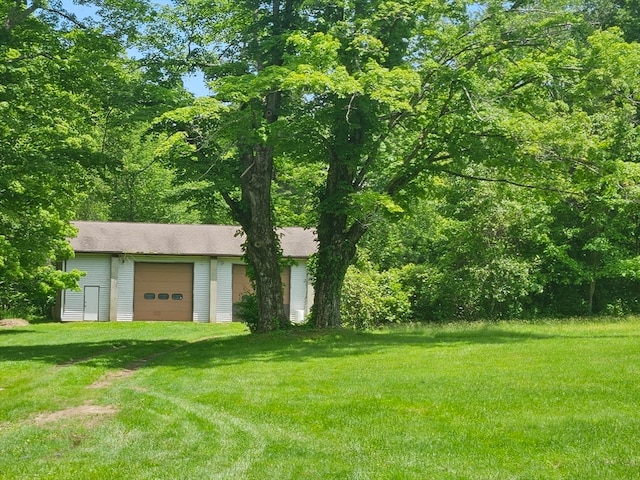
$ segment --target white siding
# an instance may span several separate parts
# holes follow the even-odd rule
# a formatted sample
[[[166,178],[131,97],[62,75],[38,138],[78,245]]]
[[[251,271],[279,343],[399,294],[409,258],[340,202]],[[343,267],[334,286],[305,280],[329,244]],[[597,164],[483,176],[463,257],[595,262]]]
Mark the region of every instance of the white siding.
[[[121,258],[119,262],[118,277],[118,300],[117,321],[132,321],[133,319],[134,269],[134,261],[129,258]]]
[[[193,322],[208,322],[212,317],[217,322],[232,322],[232,265],[241,262],[236,258],[211,259],[207,257],[190,257],[143,255],[123,255],[118,259],[117,280],[118,289],[117,300],[117,321],[133,321],[134,276],[135,262],[194,263],[193,312]],[[100,286],[99,309],[99,321],[107,321],[109,317],[111,255],[78,254],[76,258],[66,261],[65,268],[68,272],[74,268],[88,273],[80,281],[80,292],[65,290],[63,293],[61,318],[65,321],[83,321],[84,305],[84,286]],[[290,321],[299,321],[301,314],[306,316],[309,312],[310,302],[309,294],[310,290],[305,262],[301,261],[291,267],[290,288]],[[211,292],[210,288],[217,285],[217,292]]]
[[[110,283],[111,257],[108,255],[86,255],[78,254],[76,258],[70,259],[66,261],[65,269],[68,271],[75,269],[86,272],[86,275],[80,279],[79,283],[80,289],[78,292],[66,290],[63,296],[63,306],[61,315],[61,319],[65,321],[82,321],[84,312],[84,286],[100,286],[98,321],[107,321],[109,317]]]
[[[218,262],[217,258],[210,258],[210,268],[209,279],[210,277],[209,290],[210,293],[209,298],[209,322],[214,323],[218,321],[216,317],[217,313],[218,285]]]
[[[218,283],[216,321],[219,322],[232,322],[232,267],[233,263],[228,260],[219,260],[217,267]]]
[[[207,258],[194,262],[193,300],[193,321],[198,322],[209,322],[209,298],[210,276],[210,260]]]
[[[300,314],[304,317],[308,313],[307,302],[307,272],[305,263],[301,262],[291,266],[290,281],[290,322],[298,322],[303,321],[299,318]]]

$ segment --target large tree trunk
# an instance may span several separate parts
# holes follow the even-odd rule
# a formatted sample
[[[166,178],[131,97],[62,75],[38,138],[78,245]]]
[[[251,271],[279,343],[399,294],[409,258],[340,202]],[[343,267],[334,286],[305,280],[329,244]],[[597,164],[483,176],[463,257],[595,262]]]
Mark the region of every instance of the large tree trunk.
[[[265,145],[256,145],[240,157],[245,170],[242,177],[242,214],[239,219],[246,235],[245,254],[249,265],[252,270],[258,304],[259,317],[255,332],[265,332],[279,328],[287,324],[283,302],[283,288],[280,264],[281,252],[279,240],[273,222],[271,204],[271,182],[273,175],[273,156],[272,149]]]
[[[312,320],[313,325],[319,328],[341,326],[340,304],[342,288],[347,270],[356,255],[358,242],[367,230],[367,225],[357,220],[351,224],[347,212],[349,205],[349,196],[354,193],[353,184],[354,173],[338,155],[333,155],[330,164],[325,191],[319,206],[321,212],[317,229],[318,242],[319,246]]]
[[[347,229],[346,215],[326,213],[322,215],[318,227],[318,238],[319,246],[312,322],[316,327],[321,328],[340,326],[341,322],[340,306],[342,289],[346,273],[357,252],[356,245],[367,229],[364,225],[357,223]]]
[[[319,246],[315,288],[315,294],[312,320],[315,326],[321,328],[341,325],[340,305],[341,301],[341,293],[347,269],[355,254],[355,248],[351,249],[345,248],[345,231],[335,224],[345,223],[339,215],[325,214],[318,225],[318,236]]]

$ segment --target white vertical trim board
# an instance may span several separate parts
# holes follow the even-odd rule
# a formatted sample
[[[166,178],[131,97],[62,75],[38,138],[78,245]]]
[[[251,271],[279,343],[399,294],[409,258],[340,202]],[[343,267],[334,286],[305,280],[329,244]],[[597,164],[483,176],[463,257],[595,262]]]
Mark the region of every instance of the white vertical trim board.
[[[218,284],[217,298],[216,321],[219,322],[232,322],[232,267],[233,263],[229,260],[218,260],[217,271],[217,286]]]
[[[134,262],[131,258],[119,257],[118,284],[118,308],[117,321],[133,321],[134,279]]]
[[[200,259],[194,262],[193,279],[193,321],[205,323],[209,321],[209,304],[210,272],[210,262],[208,258],[204,259]]]
[[[76,291],[66,290],[63,296],[63,303],[61,315],[61,320],[66,321],[82,321],[84,313],[84,286],[100,286],[98,321],[106,321],[109,319],[110,280],[111,264],[111,255],[86,255],[78,254],[75,258],[69,259],[65,262],[65,268],[67,272],[75,269],[86,272],[86,275],[80,279],[79,283],[80,291]]]
[[[217,276],[218,266],[218,262],[216,258],[210,258],[210,273],[209,277],[210,281],[209,286],[209,322],[213,323],[217,322],[217,310],[218,288],[218,280]]]
[[[304,320],[308,312],[307,305],[307,273],[306,264],[303,262],[299,262],[291,266],[290,281],[290,316],[289,318],[291,322],[300,323]]]
[[[119,290],[118,284],[119,270],[119,260],[118,256],[113,255],[111,258],[110,267],[110,288],[109,311],[109,321],[116,321],[117,319],[118,296]]]

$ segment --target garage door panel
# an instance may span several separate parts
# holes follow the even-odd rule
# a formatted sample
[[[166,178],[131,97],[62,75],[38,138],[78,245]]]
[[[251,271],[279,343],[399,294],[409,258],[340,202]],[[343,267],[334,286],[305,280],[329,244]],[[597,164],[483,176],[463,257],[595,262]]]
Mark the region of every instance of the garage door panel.
[[[232,268],[232,321],[240,321],[238,313],[240,309],[238,305],[242,300],[245,295],[253,294],[254,290],[251,281],[247,276],[246,265],[240,264],[234,264]],[[283,294],[283,298],[285,313],[288,317],[290,306],[290,290],[289,286],[290,282],[290,267],[285,267],[281,274],[281,278],[284,290]]]
[[[193,264],[159,263],[136,263],[134,274],[134,320],[192,321],[193,312]]]

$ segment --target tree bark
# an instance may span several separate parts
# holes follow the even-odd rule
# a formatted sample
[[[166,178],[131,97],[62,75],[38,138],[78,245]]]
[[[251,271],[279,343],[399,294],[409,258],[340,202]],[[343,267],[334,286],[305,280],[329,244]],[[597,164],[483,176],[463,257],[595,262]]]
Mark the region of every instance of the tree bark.
[[[320,216],[317,229],[318,242],[319,246],[312,320],[313,325],[320,328],[341,326],[340,302],[342,289],[347,269],[355,257],[357,244],[368,228],[362,221],[355,220],[352,224],[347,213],[349,205],[349,196],[355,192],[354,184],[356,173],[348,166],[349,162],[334,152],[330,155],[331,159],[324,193],[320,201]]]
[[[273,224],[271,202],[271,182],[273,175],[273,153],[271,148],[265,145],[255,145],[252,149],[242,155],[241,160],[245,169],[241,179],[243,212],[239,220],[246,235],[245,254],[252,270],[258,304],[259,317],[255,332],[266,332],[288,325],[283,304],[283,289],[280,265],[281,252],[279,240]]]
[[[347,220],[345,215],[329,213],[322,215],[318,225],[318,238],[319,246],[312,320],[315,327],[322,328],[341,326],[341,318],[340,309],[342,288],[347,270],[355,257],[357,243],[367,230],[366,226],[356,223],[347,229]]]
[[[35,1],[29,6],[27,6],[26,1],[16,0],[13,7],[8,11],[6,18],[2,22],[2,30],[9,32],[18,25],[24,21],[37,10],[42,7],[42,1]]]

